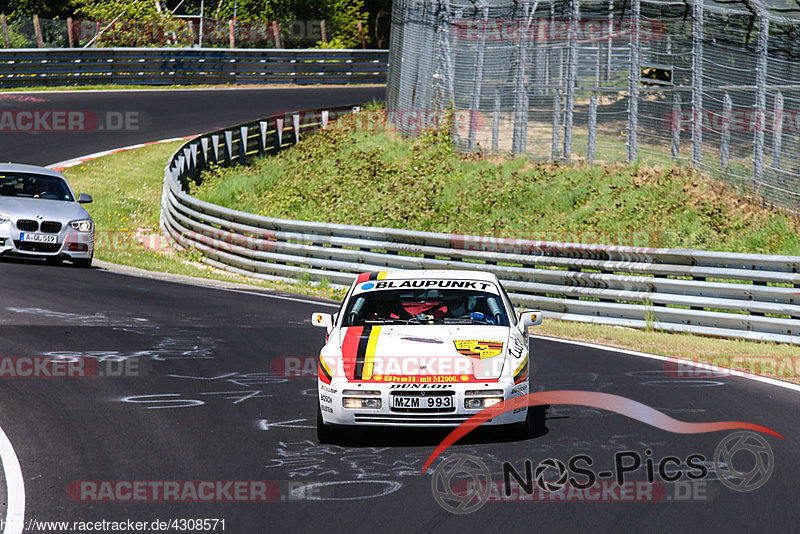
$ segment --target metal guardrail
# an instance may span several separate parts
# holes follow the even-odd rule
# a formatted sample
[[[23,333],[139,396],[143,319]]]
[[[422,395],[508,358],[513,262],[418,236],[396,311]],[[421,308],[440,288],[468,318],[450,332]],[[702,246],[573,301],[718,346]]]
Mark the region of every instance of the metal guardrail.
[[[187,194],[184,187],[212,162],[219,165],[246,164],[255,156],[273,154],[298,142],[305,134],[325,127],[334,115],[348,110],[341,107],[276,116],[202,135],[186,143],[173,155],[165,169],[161,216],[162,229],[181,247],[198,249],[209,264],[255,277],[286,280],[300,275],[349,286],[359,272],[390,269],[480,269],[497,274],[516,305],[543,309],[546,316],[561,319],[720,336],[800,344],[800,256],[737,254],[684,249],[669,249],[517,240],[281,219],[255,215],[204,202]]]
[[[388,50],[263,49],[175,48],[98,48],[94,49],[24,49],[0,50],[0,85],[8,87],[16,86],[118,84],[170,85],[175,84],[274,84],[278,83],[305,84],[332,84],[371,83],[382,84],[386,82]]]

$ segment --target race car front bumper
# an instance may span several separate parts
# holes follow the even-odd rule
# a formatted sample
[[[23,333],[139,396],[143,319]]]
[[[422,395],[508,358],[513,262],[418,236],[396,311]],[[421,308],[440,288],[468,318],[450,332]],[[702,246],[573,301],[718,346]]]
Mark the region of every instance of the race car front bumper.
[[[485,382],[458,384],[424,383],[351,383],[344,381],[329,384],[319,381],[318,388],[320,410],[324,424],[342,425],[399,426],[424,427],[456,427],[485,408],[528,392],[527,380],[524,384],[500,382]],[[490,425],[507,425],[524,421],[527,413],[525,407],[501,414],[483,424]]]

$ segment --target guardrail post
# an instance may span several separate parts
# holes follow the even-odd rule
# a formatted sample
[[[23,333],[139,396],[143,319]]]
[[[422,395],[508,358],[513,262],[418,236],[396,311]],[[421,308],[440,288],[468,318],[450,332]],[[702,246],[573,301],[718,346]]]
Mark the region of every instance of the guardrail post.
[[[329,121],[329,110],[324,110],[322,111],[321,112],[321,120],[322,128],[323,130],[328,129],[327,128]]]
[[[267,131],[269,126],[267,121],[259,121],[260,142],[259,145],[259,155],[262,156],[266,153],[267,147]]]
[[[240,140],[239,161],[241,165],[246,165],[247,161],[247,156],[248,134],[249,128],[246,126],[242,126],[240,129]]]
[[[780,169],[781,162],[782,138],[783,121],[784,99],[781,91],[777,91],[775,96],[774,109],[773,141],[772,164],[773,168]]]
[[[217,134],[212,134],[211,138],[213,150],[213,162],[218,164],[219,160],[219,146],[220,136]]]
[[[590,163],[594,163],[595,151],[596,121],[597,115],[597,98],[596,93],[593,93],[590,99],[590,105],[588,121],[588,136],[587,159]]]
[[[574,110],[574,94],[577,81],[578,43],[578,28],[580,17],[580,13],[579,0],[570,0],[570,18],[568,36],[569,41],[565,91],[566,101],[565,107],[564,156],[565,160],[569,162],[571,155],[573,126]]]
[[[293,124],[293,128],[295,140],[295,144],[300,142],[300,114],[293,114],[292,118]]]
[[[275,118],[276,125],[275,148],[275,152],[280,151],[282,146],[282,140],[284,124],[284,118]]]
[[[204,136],[200,138],[200,152],[202,160],[202,164],[203,168],[207,168],[209,163],[208,151],[209,149],[209,139]]]
[[[674,91],[673,96],[673,110],[672,108],[673,118],[671,122],[672,133],[671,154],[672,158],[679,158],[680,142],[680,136],[682,125],[681,99],[678,91]]]
[[[198,150],[199,146],[196,142],[190,145],[191,159],[193,166],[193,174],[197,174],[201,169],[201,167],[198,156]]]
[[[224,131],[225,144],[224,151],[225,149],[224,158],[224,166],[230,166],[232,162],[233,158],[233,131],[229,130]]]
[[[758,54],[756,72],[755,119],[754,131],[753,190],[758,192],[760,183],[763,179],[764,165],[763,159],[764,151],[764,138],[766,103],[766,84],[768,51],[769,19],[762,13],[759,22],[759,33],[757,47]]]
[[[693,17],[692,64],[692,164],[698,166],[702,164],[703,120],[703,43],[704,15],[703,0],[693,0]]]
[[[729,165],[730,128],[732,117],[732,101],[730,96],[726,90],[723,97],[723,116],[720,146],[720,166],[725,170]]]
[[[631,0],[631,29],[629,45],[630,51],[628,106],[627,151],[627,161],[632,162],[637,159],[638,141],[638,108],[639,88],[641,72],[640,59],[640,0]]]

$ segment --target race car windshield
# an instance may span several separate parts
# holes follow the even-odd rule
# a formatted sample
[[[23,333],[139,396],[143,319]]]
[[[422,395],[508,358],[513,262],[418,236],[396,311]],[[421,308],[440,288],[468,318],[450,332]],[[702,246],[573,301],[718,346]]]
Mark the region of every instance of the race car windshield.
[[[503,326],[509,326],[508,318],[499,295],[470,289],[400,289],[363,292],[350,299],[343,320],[343,326],[362,326],[368,324],[481,324]]]
[[[50,200],[73,201],[74,199],[65,181],[58,177],[52,176],[12,173],[0,174],[0,197],[9,197],[43,199]]]

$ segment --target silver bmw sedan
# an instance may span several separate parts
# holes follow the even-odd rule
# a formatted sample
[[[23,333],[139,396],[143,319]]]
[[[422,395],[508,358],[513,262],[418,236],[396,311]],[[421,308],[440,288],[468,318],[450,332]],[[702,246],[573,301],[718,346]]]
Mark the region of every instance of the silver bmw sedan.
[[[77,198],[65,178],[59,172],[35,166],[10,164],[0,164],[0,256],[39,257],[55,264],[67,260],[80,267],[91,267],[94,249],[94,221],[81,204],[93,202],[91,196],[81,193]]]

